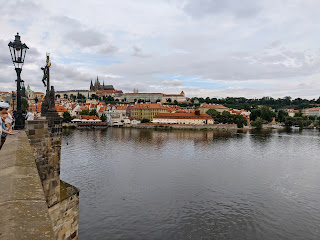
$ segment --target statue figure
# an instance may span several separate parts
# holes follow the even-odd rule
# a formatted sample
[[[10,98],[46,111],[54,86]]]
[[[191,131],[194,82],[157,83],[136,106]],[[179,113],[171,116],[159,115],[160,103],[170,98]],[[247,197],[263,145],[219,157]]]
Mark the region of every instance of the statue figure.
[[[50,54],[48,52],[46,55],[46,63],[45,67],[41,67],[42,71],[43,69],[43,75],[44,73],[42,80],[43,83],[46,88],[47,86],[47,92],[51,91],[50,90],[50,74],[49,69],[51,65],[51,63],[49,59]]]
[[[51,86],[51,89],[48,96],[49,102],[49,109],[55,109],[55,93],[54,86]]]
[[[45,87],[47,87],[46,95],[44,100],[42,104],[42,110],[41,108],[42,114],[48,115],[51,111],[51,113],[56,112],[55,105],[55,91],[53,86],[50,86],[50,74],[49,69],[51,65],[49,58],[49,53],[47,53],[46,56],[46,63],[45,67],[40,68],[42,69],[44,74],[42,80],[43,83]]]

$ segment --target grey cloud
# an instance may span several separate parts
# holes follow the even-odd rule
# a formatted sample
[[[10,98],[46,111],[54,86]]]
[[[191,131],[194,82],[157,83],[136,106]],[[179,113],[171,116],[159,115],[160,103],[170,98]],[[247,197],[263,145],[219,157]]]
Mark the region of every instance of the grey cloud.
[[[51,20],[58,24],[61,28],[60,27],[60,31],[64,32],[64,34],[65,40],[70,41],[78,46],[83,47],[89,47],[100,46],[107,42],[108,42],[107,37],[106,35],[100,32],[93,29],[91,29],[85,26],[79,21],[73,18],[72,18],[65,16],[57,16],[55,17],[51,17]]]
[[[66,34],[66,38],[76,44],[82,47],[90,47],[97,46],[101,45],[106,42],[106,36],[103,34],[94,30],[89,29],[87,30],[77,30],[71,31]]]
[[[218,0],[188,0],[186,4],[183,9],[187,14],[193,17],[199,18],[204,17],[210,15],[215,15],[224,14],[233,16],[237,18],[247,18],[252,17],[256,15],[260,12],[261,8],[259,1],[253,0],[222,0],[224,1]]]
[[[145,54],[143,53],[142,48],[135,46],[132,47],[134,52],[133,51],[132,56],[146,58],[144,57],[149,57],[152,55]]]
[[[127,78],[138,79],[150,84],[156,84],[160,80],[150,77],[163,73],[175,75],[188,76],[198,76],[202,79],[208,79],[208,81],[222,80],[229,81],[234,81],[251,80],[256,81],[270,79],[282,79],[294,77],[305,77],[319,72],[320,66],[320,52],[314,51],[312,53],[308,52],[290,51],[286,49],[281,49],[281,51],[273,52],[269,52],[266,50],[260,50],[256,52],[229,53],[207,52],[207,54],[195,53],[169,55],[171,56],[152,57],[147,61],[134,59],[130,59],[123,63],[109,65],[101,68],[100,70],[110,74],[117,74]],[[312,59],[311,64],[309,59]]]
[[[54,16],[56,17],[51,17],[51,20],[62,25],[63,26],[69,27],[70,28],[81,28],[81,24],[78,20],[65,16]]]
[[[184,84],[181,80],[175,79],[171,80],[166,80],[162,82],[162,85],[171,86],[183,86]]]
[[[270,44],[270,48],[276,48],[280,46],[281,46],[281,41],[280,40],[276,40],[274,41]]]
[[[3,65],[12,65],[12,61],[10,53],[8,46],[9,40],[8,42],[4,40],[0,40],[0,68],[3,67],[5,66]]]
[[[104,47],[97,51],[97,53],[108,56],[112,56],[113,55],[119,51],[119,48],[115,46],[111,45]]]

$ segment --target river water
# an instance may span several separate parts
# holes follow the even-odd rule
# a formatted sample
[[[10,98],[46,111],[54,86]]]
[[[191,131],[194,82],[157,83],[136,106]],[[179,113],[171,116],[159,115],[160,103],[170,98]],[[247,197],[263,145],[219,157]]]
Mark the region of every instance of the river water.
[[[176,239],[187,240],[209,239],[296,240],[320,239],[320,132],[315,130],[304,130],[300,132],[229,132],[178,130],[159,131],[143,129],[110,128],[102,130],[71,130],[64,133],[62,147],[61,174],[62,179],[80,188],[80,215],[79,240],[96,239],[162,239],[167,240]]]

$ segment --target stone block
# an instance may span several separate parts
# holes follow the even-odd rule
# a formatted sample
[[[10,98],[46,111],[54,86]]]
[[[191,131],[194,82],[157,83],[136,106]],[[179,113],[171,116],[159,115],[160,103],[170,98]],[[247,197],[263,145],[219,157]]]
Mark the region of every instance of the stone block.
[[[36,124],[38,125],[34,125],[34,129],[43,129],[44,128],[44,124]]]
[[[28,132],[28,135],[35,135],[35,130],[34,129],[30,129]]]
[[[40,135],[44,134],[44,129],[35,129],[35,133],[36,135]]]

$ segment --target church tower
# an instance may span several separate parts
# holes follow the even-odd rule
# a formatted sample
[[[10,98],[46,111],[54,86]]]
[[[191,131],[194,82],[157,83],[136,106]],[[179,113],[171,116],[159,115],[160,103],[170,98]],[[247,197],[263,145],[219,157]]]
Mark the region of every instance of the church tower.
[[[90,89],[90,91],[94,91],[94,87],[92,82],[92,78],[91,80]]]

